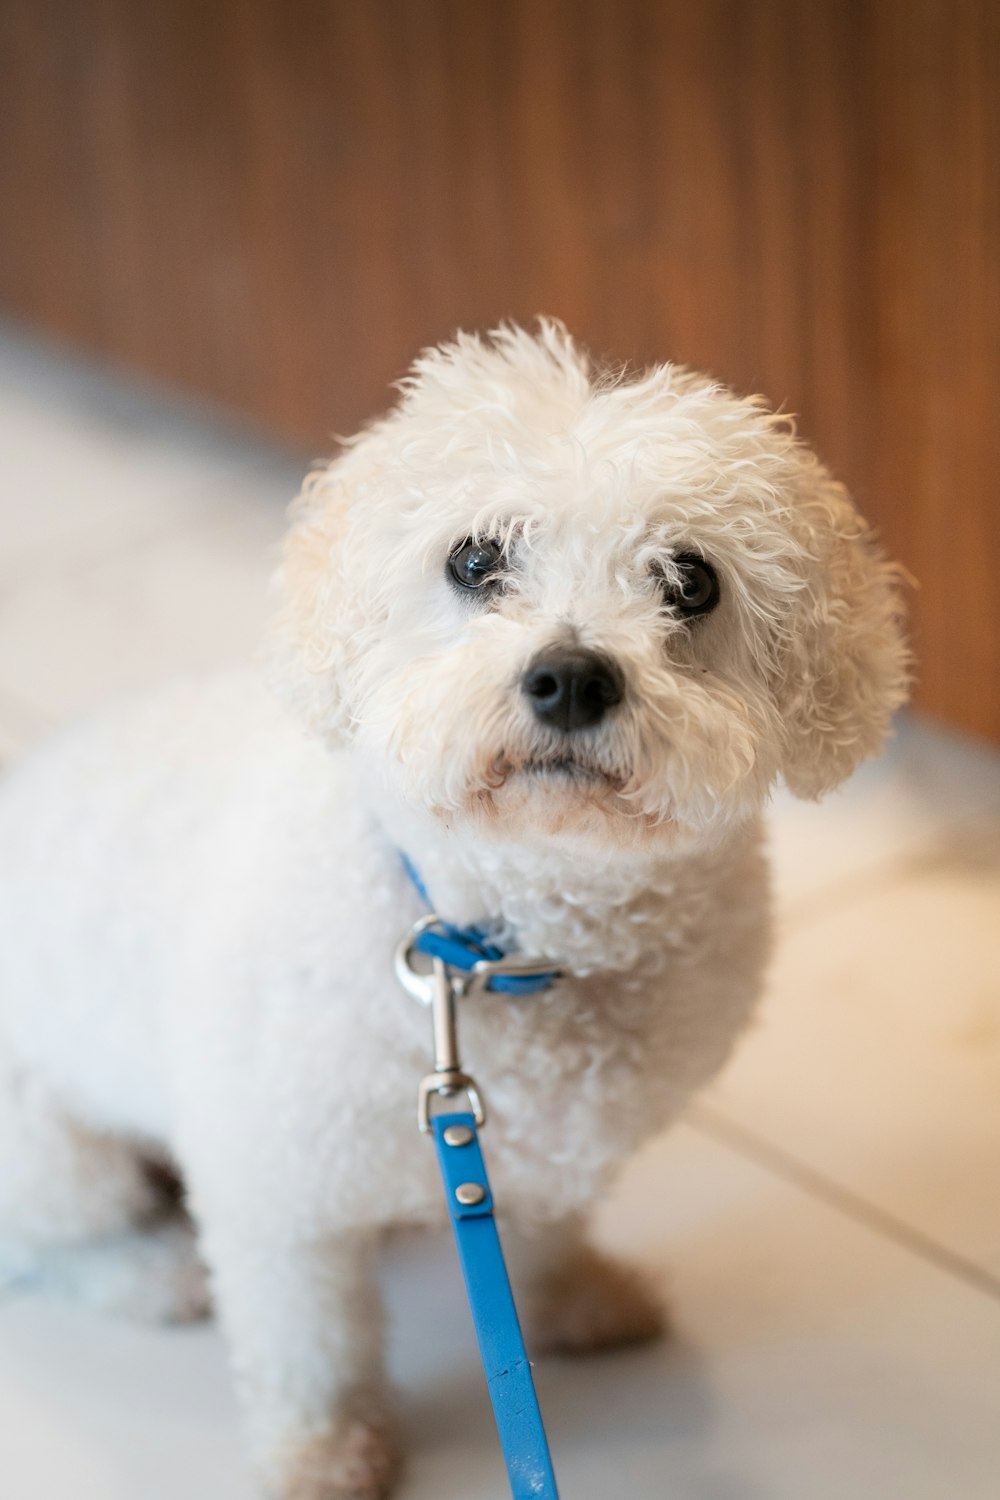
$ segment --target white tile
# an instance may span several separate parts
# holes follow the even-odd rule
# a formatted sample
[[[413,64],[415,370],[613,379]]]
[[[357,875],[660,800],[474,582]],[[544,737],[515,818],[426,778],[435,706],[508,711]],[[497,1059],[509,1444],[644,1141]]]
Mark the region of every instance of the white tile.
[[[91,708],[109,697],[180,672],[243,661],[253,653],[266,612],[265,588],[288,502],[296,492],[306,464],[275,447],[192,414],[182,403],[159,400],[78,362],[62,361],[28,341],[0,339],[0,717],[1,753],[19,749],[43,725]]]
[[[830,888],[867,889],[889,869],[956,824],[976,821],[984,812],[1000,811],[1000,751],[913,715],[903,715],[883,758],[868,763],[843,787],[820,803],[800,802],[783,790],[776,797],[770,821],[779,907],[788,914],[811,909]]]
[[[642,1153],[602,1215],[603,1232],[669,1283],[678,1333],[667,1345],[583,1361],[542,1361],[537,1374],[563,1492],[575,1500],[701,1496],[730,1500],[876,1500],[899,1495],[911,1500],[993,1500],[1000,1457],[1000,1408],[996,1392],[1000,1307],[684,1126]],[[4,1430],[4,1492],[44,1500],[169,1500],[181,1494],[251,1500],[220,1341],[214,1331],[129,1330],[31,1299],[0,1308],[0,1420]],[[454,1253],[447,1238],[399,1243],[388,1256],[392,1365],[399,1388],[410,1465],[399,1500],[499,1500],[507,1492]]]
[[[964,1286],[717,1146],[682,1130],[655,1144],[632,1168],[604,1219],[609,1236],[663,1268],[671,1284],[681,1347],[643,1370],[612,1411],[623,1427],[615,1437],[622,1473],[636,1476],[628,1494],[733,1496],[745,1500],[881,1500],[888,1495],[934,1500],[946,1495],[981,1500],[994,1493],[1000,1457],[1000,1407],[994,1378],[1000,1345],[1000,1303]],[[601,1398],[591,1394],[593,1463],[605,1463]],[[615,1470],[607,1465],[604,1494],[613,1493]]]
[[[33,1298],[0,1306],[0,1423],[4,1432],[4,1494],[34,1500],[176,1500],[179,1494],[211,1495],[214,1500],[252,1500],[253,1493],[237,1428],[233,1396],[218,1336],[213,1329],[149,1330],[101,1320],[73,1308]]]
[[[77,555],[0,594],[0,698],[5,692],[51,723],[88,709],[119,693],[154,684],[174,674],[243,662],[254,653],[268,609],[267,583],[283,526],[282,507],[275,501],[272,475],[243,477],[240,500],[218,501],[211,514],[176,531],[83,561]]]
[[[890,880],[853,901],[845,890],[793,925],[782,938],[761,1019],[710,1096],[724,1114],[930,1237],[1000,1276],[1000,1196],[995,1189],[1000,1147],[1000,817],[933,843]]]
[[[0,587],[45,564],[50,557],[88,557],[155,532],[176,519],[178,502],[197,500],[206,507],[241,473],[277,463],[293,474],[285,499],[291,499],[305,462],[284,456],[282,449],[233,424],[223,424],[193,403],[144,389],[139,381],[112,375],[86,362],[69,360],[8,333],[0,338]]]

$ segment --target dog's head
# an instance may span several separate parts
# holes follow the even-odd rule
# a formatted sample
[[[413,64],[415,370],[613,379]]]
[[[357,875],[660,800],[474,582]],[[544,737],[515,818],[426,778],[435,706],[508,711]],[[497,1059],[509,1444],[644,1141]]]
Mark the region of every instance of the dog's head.
[[[843,780],[864,756],[877,750],[905,691],[906,659],[892,574],[845,493],[782,419],[691,372],[665,364],[635,380],[593,379],[586,361],[558,325],[543,324],[537,336],[507,328],[486,339],[464,336],[417,359],[397,407],[307,482],[286,546],[278,633],[282,677],[313,726],[326,737],[351,737],[368,756],[381,758],[397,790],[449,821],[472,820],[496,838],[564,835],[622,847],[708,835],[757,811],[779,773],[799,795],[816,796]]]

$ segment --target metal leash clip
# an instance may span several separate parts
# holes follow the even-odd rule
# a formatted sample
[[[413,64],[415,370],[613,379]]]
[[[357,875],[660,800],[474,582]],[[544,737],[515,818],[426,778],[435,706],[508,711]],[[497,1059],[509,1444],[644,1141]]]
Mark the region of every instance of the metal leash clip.
[[[433,912],[419,919],[398,945],[395,956],[395,972],[404,989],[414,998],[431,1009],[435,1069],[420,1081],[418,1095],[418,1124],[422,1133],[431,1131],[431,1102],[436,1095],[446,1099],[464,1091],[478,1127],[485,1123],[486,1113],[480,1091],[473,1077],[462,1068],[458,1045],[456,1003],[459,998],[486,987],[493,976],[502,975],[528,978],[550,974],[553,967],[550,961],[534,960],[514,955],[495,960],[482,959],[466,972],[455,970],[438,957],[430,957],[430,969],[416,969],[414,962],[417,942],[423,931],[444,925]]]

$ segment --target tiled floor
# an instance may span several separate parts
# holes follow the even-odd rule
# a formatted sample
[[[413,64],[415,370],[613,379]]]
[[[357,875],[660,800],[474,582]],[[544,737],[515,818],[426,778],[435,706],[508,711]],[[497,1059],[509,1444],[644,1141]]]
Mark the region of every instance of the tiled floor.
[[[583,1363],[544,1363],[539,1374],[566,1500],[920,1500],[996,1500],[1000,1479],[1000,756],[909,719],[886,757],[821,808],[778,799],[774,820],[782,937],[763,1017],[731,1068],[683,1126],[643,1153],[602,1215],[602,1231],[670,1282],[678,1335],[665,1347]],[[62,717],[178,668],[215,666],[249,654],[264,616],[268,558],[304,462],[164,398],[138,394],[9,334],[0,341],[0,758],[12,757]],[[249,1500],[220,1342],[212,1329],[159,1333],[100,1323],[73,1310],[25,1298],[0,1306],[0,1422],[4,1494],[22,1500]],[[401,1500],[499,1500],[505,1491],[449,1245],[396,1246],[387,1267],[396,1367],[413,1457]]]

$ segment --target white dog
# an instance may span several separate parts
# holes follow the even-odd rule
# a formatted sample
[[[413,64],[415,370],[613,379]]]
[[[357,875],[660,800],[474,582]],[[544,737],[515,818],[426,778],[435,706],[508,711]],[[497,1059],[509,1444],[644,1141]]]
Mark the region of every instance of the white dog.
[[[753,1009],[768,948],[768,895],[759,816],[777,776],[803,797],[823,794],[880,746],[905,689],[906,659],[892,574],[844,492],[782,419],[700,377],[666,364],[633,381],[597,377],[558,325],[459,339],[418,359],[398,406],[308,481],[286,544],[274,657],[284,708],[246,678],[175,688],[66,734],[9,777],[0,795],[0,1260],[7,1275],[33,1276],[120,1311],[179,1319],[204,1310],[205,1284],[191,1234],[164,1210],[162,1163],[180,1172],[231,1353],[265,1490],[281,1500],[371,1500],[388,1492],[395,1466],[384,1388],[372,1247],[388,1224],[443,1221],[434,1150],[414,1127],[415,1084],[428,1069],[428,1018],[393,978],[393,947],[423,908],[400,859],[411,857],[443,918],[486,925],[502,947],[549,958],[566,976],[543,994],[470,998],[461,1015],[465,1060],[484,1085],[492,1115],[485,1145],[513,1250],[523,1249],[525,1311],[534,1342],[581,1348],[654,1331],[657,1309],[635,1279],[585,1248],[582,1215],[622,1161],[720,1068]]]

